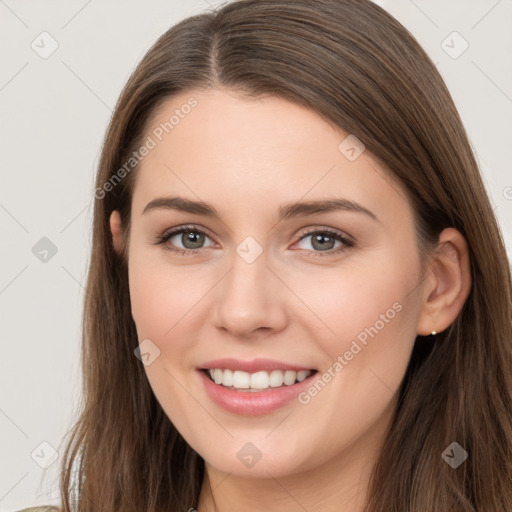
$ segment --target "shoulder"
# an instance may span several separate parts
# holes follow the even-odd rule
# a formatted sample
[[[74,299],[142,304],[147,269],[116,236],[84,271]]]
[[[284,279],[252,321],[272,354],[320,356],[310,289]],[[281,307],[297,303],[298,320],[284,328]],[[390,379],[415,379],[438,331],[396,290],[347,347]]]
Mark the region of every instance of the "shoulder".
[[[36,507],[26,508],[16,512],[59,512],[59,508],[58,508],[54,506],[38,506],[40,507]]]

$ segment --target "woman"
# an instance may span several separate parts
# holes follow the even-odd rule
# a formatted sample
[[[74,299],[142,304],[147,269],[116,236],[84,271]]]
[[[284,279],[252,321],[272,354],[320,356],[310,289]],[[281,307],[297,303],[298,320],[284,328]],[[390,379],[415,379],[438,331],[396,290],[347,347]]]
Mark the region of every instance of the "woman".
[[[495,512],[512,509],[512,388],[511,277],[503,241],[459,115],[435,66],[405,28],[378,6],[366,0],[247,0],[230,3],[216,12],[187,18],[166,32],[146,54],[122,92],[106,136],[96,182],[92,255],[86,293],[83,340],[84,408],[66,448],[61,481],[63,511],[176,510],[290,510],[362,512],[462,511]]]

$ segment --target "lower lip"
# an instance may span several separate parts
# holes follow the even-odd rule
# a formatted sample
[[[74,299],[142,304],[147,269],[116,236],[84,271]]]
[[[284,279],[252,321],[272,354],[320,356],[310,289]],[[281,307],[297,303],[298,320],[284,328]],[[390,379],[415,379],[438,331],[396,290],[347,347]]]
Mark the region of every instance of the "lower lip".
[[[203,381],[206,391],[210,397],[217,405],[230,412],[242,415],[253,416],[269,413],[282,407],[294,399],[306,388],[311,385],[311,379],[315,376],[317,371],[304,380],[289,386],[284,386],[277,388],[270,388],[258,392],[244,391],[236,391],[215,383],[206,374],[203,370],[198,370],[200,377]]]

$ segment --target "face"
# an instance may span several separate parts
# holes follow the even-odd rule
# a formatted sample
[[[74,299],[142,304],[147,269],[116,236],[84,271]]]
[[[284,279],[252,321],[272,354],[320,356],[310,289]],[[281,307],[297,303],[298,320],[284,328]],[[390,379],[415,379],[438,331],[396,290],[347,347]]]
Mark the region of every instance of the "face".
[[[139,338],[150,354],[144,367],[155,396],[182,436],[205,460],[208,467],[241,476],[274,477],[305,471],[375,447],[390,419],[415,340],[420,309],[422,270],[416,245],[412,210],[399,184],[358,142],[308,109],[278,98],[245,99],[231,91],[212,89],[205,92],[187,92],[169,99],[151,120],[146,136],[153,141],[137,172],[132,205],[129,250],[129,284],[133,316]],[[341,200],[336,209],[284,207],[289,204]],[[215,214],[187,207],[187,201],[207,203]],[[160,198],[183,198],[182,202],[161,201],[149,204]],[[177,109],[172,129],[166,124]]]

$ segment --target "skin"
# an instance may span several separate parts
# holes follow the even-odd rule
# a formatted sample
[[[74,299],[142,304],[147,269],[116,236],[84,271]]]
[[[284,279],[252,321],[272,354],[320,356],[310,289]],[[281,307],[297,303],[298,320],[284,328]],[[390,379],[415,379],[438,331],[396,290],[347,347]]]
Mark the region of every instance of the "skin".
[[[370,472],[384,438],[417,334],[426,335],[446,329],[459,314],[471,286],[467,245],[462,235],[452,227],[441,232],[439,251],[422,268],[414,230],[413,213],[399,183],[366,150],[353,162],[337,149],[348,133],[326,122],[314,112],[280,98],[248,99],[227,89],[186,92],[168,99],[149,124],[147,135],[193,95],[199,103],[142,161],[134,187],[129,245],[129,282],[133,316],[140,342],[149,337],[161,353],[145,370],[156,397],[185,440],[205,459],[206,469],[198,512],[248,510],[361,512]],[[305,405],[295,400],[272,413],[251,417],[226,412],[210,400],[195,369],[207,360],[223,357],[246,359],[265,357],[327,371],[365,328],[371,326],[397,302],[403,307],[322,390]],[[278,221],[276,212],[282,203],[339,197],[356,201],[373,212],[379,221],[358,212],[337,211]],[[154,243],[167,230],[192,223],[206,232],[202,253],[182,256]],[[141,213],[149,201],[170,194],[211,203],[221,213],[221,220],[165,209]],[[342,242],[324,245],[332,254],[316,257],[310,253],[324,253],[309,235],[301,240],[304,231],[329,227],[352,238],[356,245],[334,254]],[[236,253],[236,247],[249,235],[262,247],[262,254],[250,265]],[[249,441],[262,453],[261,459],[250,468],[241,463],[236,453]],[[119,252],[127,239],[116,210],[110,220],[114,248]],[[181,235],[175,235],[166,245],[198,251]]]

